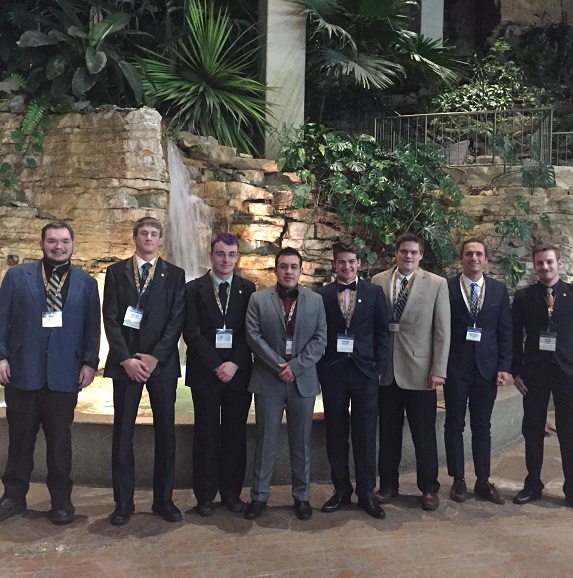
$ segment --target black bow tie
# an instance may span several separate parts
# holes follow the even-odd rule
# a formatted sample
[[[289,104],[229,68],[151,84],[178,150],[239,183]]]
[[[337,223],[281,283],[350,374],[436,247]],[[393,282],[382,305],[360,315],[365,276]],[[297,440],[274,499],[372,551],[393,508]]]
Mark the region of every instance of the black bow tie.
[[[279,286],[278,291],[280,299],[290,298],[294,300],[295,299],[297,298],[299,293],[298,289],[288,289],[280,287]]]
[[[356,291],[356,287],[357,287],[356,281],[353,281],[353,282],[347,285],[339,283],[338,284],[338,290],[341,294],[344,290],[349,289],[352,291]]]

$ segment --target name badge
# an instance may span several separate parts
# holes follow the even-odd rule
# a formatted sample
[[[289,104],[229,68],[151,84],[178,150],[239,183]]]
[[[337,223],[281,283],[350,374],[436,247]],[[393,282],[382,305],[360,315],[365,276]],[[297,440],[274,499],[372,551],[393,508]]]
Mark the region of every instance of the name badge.
[[[390,322],[392,323],[389,323],[389,331],[392,333],[397,333],[400,331],[399,328],[399,323],[394,322]]]
[[[337,334],[337,352],[349,353],[353,353],[354,340],[354,336],[346,334]]]
[[[215,345],[216,349],[228,349],[232,348],[233,333],[233,329],[216,329],[216,334]]]
[[[129,306],[128,307],[124,319],[123,325],[135,329],[140,329],[140,327],[143,315],[143,310]]]
[[[469,341],[480,342],[481,340],[482,329],[481,328],[473,327],[468,327],[467,330],[466,336],[466,340]]]
[[[541,332],[539,342],[539,349],[542,351],[552,351],[552,352],[556,351],[556,347],[557,333],[551,332]]]
[[[54,328],[55,327],[62,327],[62,311],[56,311],[52,312],[48,311],[49,312],[43,312],[42,317],[42,327]]]
[[[293,338],[291,337],[287,337],[286,339],[285,354],[288,355],[292,355],[293,345]]]

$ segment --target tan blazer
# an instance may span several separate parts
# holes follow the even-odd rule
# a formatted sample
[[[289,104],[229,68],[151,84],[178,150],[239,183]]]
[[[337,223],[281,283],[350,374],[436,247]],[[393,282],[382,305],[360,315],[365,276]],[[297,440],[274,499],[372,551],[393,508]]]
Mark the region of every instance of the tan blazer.
[[[425,390],[430,375],[446,377],[451,332],[449,292],[446,279],[418,268],[407,302],[400,321],[400,332],[390,334],[390,354],[385,373],[381,376],[380,385],[387,386],[395,380],[400,388],[414,390]],[[373,276],[372,282],[382,286],[386,295],[390,320],[393,310],[391,280],[394,268]]]

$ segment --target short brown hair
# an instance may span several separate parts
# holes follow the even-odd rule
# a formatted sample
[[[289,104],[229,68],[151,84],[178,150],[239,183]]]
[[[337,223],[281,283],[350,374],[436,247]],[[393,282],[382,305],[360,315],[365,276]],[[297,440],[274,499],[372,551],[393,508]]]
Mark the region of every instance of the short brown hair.
[[[472,237],[464,241],[461,247],[460,252],[460,260],[463,256],[465,251],[465,246],[470,243],[477,243],[481,244],[484,248],[484,254],[486,258],[489,258],[488,251],[488,249],[486,245],[482,239],[476,237]]]
[[[41,240],[44,241],[46,236],[47,229],[63,229],[63,228],[67,229],[73,242],[74,238],[74,233],[72,228],[67,222],[63,221],[52,221],[44,226],[41,231]]]
[[[397,253],[401,245],[406,242],[413,242],[419,244],[420,253],[423,254],[424,250],[424,243],[422,239],[416,234],[410,231],[407,231],[398,236],[395,242],[395,250]]]
[[[150,226],[158,229],[161,238],[163,234],[163,227],[159,220],[153,217],[146,216],[136,221],[133,227],[133,236],[137,236],[139,229],[145,226]]]
[[[538,253],[549,251],[553,251],[557,260],[561,259],[560,251],[559,248],[552,244],[548,243],[543,243],[543,242],[535,245],[532,250],[532,258],[535,262],[535,258]]]
[[[341,240],[334,243],[332,247],[333,253],[333,259],[336,260],[338,255],[342,253],[350,253],[356,255],[358,258],[360,249],[359,249],[358,245],[349,239]]]

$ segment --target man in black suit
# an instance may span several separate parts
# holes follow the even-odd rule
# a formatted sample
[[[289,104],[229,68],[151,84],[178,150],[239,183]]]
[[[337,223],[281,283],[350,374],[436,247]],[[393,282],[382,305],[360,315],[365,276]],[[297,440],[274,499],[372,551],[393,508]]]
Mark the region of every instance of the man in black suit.
[[[353,242],[336,242],[333,246],[333,264],[338,280],[316,290],[323,298],[327,320],[327,344],[325,356],[316,364],[323,395],[327,451],[335,494],[322,506],[322,511],[328,513],[337,511],[342,505],[349,504],[354,490],[350,479],[349,466],[349,437],[351,428],[358,505],[374,518],[385,518],[385,512],[373,496],[376,479],[376,430],[378,415],[378,388],[379,376],[384,370],[388,352],[388,322],[386,301],[383,288],[356,277],[361,262],[358,256],[358,248]],[[353,409],[349,417],[350,402]]]
[[[177,380],[181,373],[177,346],[184,320],[184,303],[185,275],[183,270],[161,259],[159,249],[162,243],[162,225],[156,218],[144,217],[136,222],[133,229],[135,253],[132,257],[114,264],[107,269],[104,289],[103,319],[110,350],[103,375],[113,379],[114,420],[112,452],[112,468],[115,508],[110,520],[113,525],[122,525],[128,522],[134,510],[134,470],[133,437],[136,418],[143,387],[146,383],[154,418],[155,449],[152,511],[171,523],[181,520],[181,512],[172,502],[175,462],[175,405]]]
[[[201,277],[186,284],[186,318],[183,333],[187,346],[186,385],[191,387],[194,406],[193,473],[193,490],[198,503],[196,511],[203,516],[211,516],[214,510],[213,501],[217,493],[229,511],[238,513],[244,510],[245,504],[240,497],[246,469],[246,424],[251,401],[251,393],[247,391],[252,365],[252,357],[245,338],[245,316],[250,296],[256,290],[253,283],[233,273],[239,257],[239,242],[235,235],[221,232],[211,240],[210,258],[212,269]]]
[[[483,275],[488,259],[487,247],[478,238],[470,238],[462,245],[461,256],[462,274],[448,280],[451,311],[451,339],[446,381],[444,388],[446,414],[444,434],[448,473],[454,480],[450,492],[451,499],[457,502],[465,502],[467,490],[464,473],[464,451],[463,434],[468,401],[472,436],[472,450],[476,479],[474,495],[497,504],[506,503],[494,484],[489,482],[491,454],[491,416],[498,389],[510,380],[512,338],[510,301],[506,287],[501,283]]]
[[[522,430],[525,441],[525,455],[528,474],[525,480],[524,487],[513,499],[513,503],[521,505],[541,498],[544,485],[541,480],[545,428],[549,398],[552,394],[555,407],[556,428],[560,446],[562,465],[565,479],[563,489],[567,506],[573,508],[573,286],[561,280],[559,274],[562,265],[559,249],[552,244],[537,244],[532,251],[534,270],[538,278],[538,283],[516,292],[512,306],[513,329],[513,366],[514,383],[522,395],[524,412]]]

